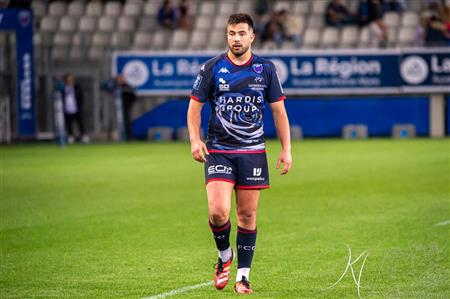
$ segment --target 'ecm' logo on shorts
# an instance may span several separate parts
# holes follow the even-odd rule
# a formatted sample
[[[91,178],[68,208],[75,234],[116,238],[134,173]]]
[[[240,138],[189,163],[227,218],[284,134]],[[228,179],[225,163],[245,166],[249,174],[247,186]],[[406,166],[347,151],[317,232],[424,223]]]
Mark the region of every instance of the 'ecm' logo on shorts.
[[[230,174],[232,173],[232,169],[233,168],[222,165],[215,165],[208,167],[208,175],[213,174],[218,174],[216,173],[225,174]]]

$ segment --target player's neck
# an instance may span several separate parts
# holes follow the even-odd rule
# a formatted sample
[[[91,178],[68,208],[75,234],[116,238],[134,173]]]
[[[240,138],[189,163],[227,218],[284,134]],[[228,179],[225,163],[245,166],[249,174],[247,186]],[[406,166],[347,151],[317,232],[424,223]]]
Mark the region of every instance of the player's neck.
[[[236,65],[243,65],[247,63],[251,58],[252,57],[252,53],[250,49],[247,52],[240,56],[236,56],[229,50],[228,49],[227,55],[230,60]]]

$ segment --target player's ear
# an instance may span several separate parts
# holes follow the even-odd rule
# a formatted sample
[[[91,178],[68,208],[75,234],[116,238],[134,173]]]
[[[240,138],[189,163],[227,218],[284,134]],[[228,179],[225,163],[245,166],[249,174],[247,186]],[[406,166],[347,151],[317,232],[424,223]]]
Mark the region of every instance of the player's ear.
[[[252,31],[251,35],[250,36],[250,42],[253,43],[254,39],[255,41],[256,36],[254,32]]]

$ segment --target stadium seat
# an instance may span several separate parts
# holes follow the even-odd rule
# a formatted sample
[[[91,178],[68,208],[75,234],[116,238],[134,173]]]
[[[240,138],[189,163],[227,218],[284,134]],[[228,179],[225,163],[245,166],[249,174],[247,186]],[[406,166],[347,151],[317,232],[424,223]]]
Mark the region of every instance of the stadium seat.
[[[208,49],[215,50],[223,49],[225,47],[226,43],[226,37],[224,31],[220,29],[217,29],[210,32],[210,36],[207,43]]]
[[[92,46],[101,47],[105,47],[109,45],[110,41],[110,35],[107,33],[99,32],[95,32],[92,37]]]
[[[138,1],[132,1],[134,2],[128,1],[127,1],[123,9],[123,13],[125,16],[136,17],[140,15],[143,7],[142,8],[142,3]]]
[[[412,0],[407,0],[407,4],[406,6],[409,10],[413,10],[414,11],[419,12],[423,9],[424,9],[427,4],[428,3],[424,1]]]
[[[275,42],[271,41],[268,41],[263,43],[262,48],[264,50],[277,50],[278,48],[277,44]]]
[[[96,47],[94,46],[89,48],[87,57],[88,57],[89,60],[98,62],[105,58],[105,49],[102,47]]]
[[[207,31],[203,30],[196,30],[194,31],[193,32],[190,41],[189,49],[194,50],[201,50],[205,48],[206,47],[207,39]]]
[[[98,30],[105,32],[111,32],[115,30],[116,24],[116,20],[114,17],[108,16],[101,16],[98,23]]]
[[[368,48],[369,46],[369,30],[368,26],[364,26],[366,27],[361,28],[359,33],[359,37],[357,43],[359,48]]]
[[[58,46],[69,47],[69,46],[71,43],[72,38],[70,34],[61,32],[57,32],[53,37],[53,44],[54,46]]]
[[[358,40],[358,27],[356,26],[346,26],[342,29],[341,34],[339,46],[341,48],[353,48],[356,44]]]
[[[119,18],[118,25],[118,30],[121,32],[127,32],[132,33],[135,31],[136,25],[134,20],[132,17],[122,16]]]
[[[90,2],[89,2],[86,7],[86,15],[91,16],[96,16],[98,17],[102,15],[103,10],[103,6],[101,2],[97,2],[94,1]]]
[[[105,5],[104,11],[104,15],[108,16],[112,16],[117,17],[121,14],[122,6],[120,2],[112,1],[111,2],[107,2]]]
[[[398,32],[397,28],[392,27],[388,27],[388,42],[387,46],[390,47],[394,47],[396,45],[397,41],[397,36]]]
[[[139,21],[138,31],[153,31],[157,25],[157,21],[156,18],[147,16],[148,15],[145,15],[141,17]]]
[[[65,32],[73,32],[77,30],[78,25],[77,20],[75,17],[65,15],[67,16],[63,16],[60,22],[59,30]]]
[[[223,31],[224,33],[226,28],[228,16],[222,15],[220,15],[214,18],[214,23],[213,28],[216,29],[223,29]]]
[[[292,12],[295,15],[303,15],[308,14],[310,13],[309,6],[309,1],[295,1]]]
[[[79,62],[84,60],[84,48],[82,47],[74,46],[70,48],[69,55],[68,59],[73,62]]]
[[[219,15],[224,15],[228,17],[230,15],[237,12],[236,11],[235,6],[236,8],[236,2],[233,0],[229,0],[227,1],[221,1],[219,4]]]
[[[416,128],[414,124],[394,124],[391,131],[391,136],[398,139],[403,138],[412,138],[416,137]]]
[[[40,29],[42,32],[46,32],[51,33],[55,32],[58,28],[59,19],[57,17],[49,16],[44,16],[40,24]]]
[[[135,35],[133,46],[134,49],[144,50],[145,49],[149,49],[151,46],[153,38],[153,36],[151,33],[147,32],[137,32]]]
[[[314,14],[318,14],[322,15],[322,18],[325,14],[325,12],[328,2],[329,1],[322,1],[324,0],[318,1],[317,0],[312,2],[312,13]]]
[[[413,46],[415,41],[416,35],[416,29],[413,27],[401,27],[398,33],[397,42],[397,46],[400,47],[406,47]]]
[[[216,5],[215,1],[201,1],[200,4],[201,5],[200,10],[200,15],[202,16],[209,15],[207,16],[214,15],[215,15],[216,11]]]
[[[144,14],[150,17],[156,17],[156,16],[158,13],[161,3],[160,3],[156,1],[149,1],[145,3],[144,10]]]
[[[60,17],[64,15],[66,11],[67,7],[67,5],[65,1],[54,1],[56,2],[51,2],[48,9],[48,15],[51,16],[58,16]]]
[[[394,12],[388,12],[384,14],[383,19],[384,23],[389,27],[398,27],[400,23],[400,18],[398,13]]]
[[[337,28],[333,27],[325,27],[322,33],[321,40],[321,47],[326,48],[332,48],[336,47],[337,44],[339,39],[339,31]]]
[[[173,34],[172,33],[171,49],[175,50],[179,50],[184,49],[188,46],[189,38],[189,33],[185,30],[177,29],[179,30],[175,30]]]
[[[80,46],[80,47],[84,45],[83,38],[83,37],[82,33],[78,32],[74,34],[73,33],[71,44],[73,46]]]
[[[288,11],[291,11],[291,1],[276,1],[273,6],[273,11],[278,11],[284,9]]]
[[[317,15],[317,14],[315,15],[310,15],[307,21],[307,28],[315,28],[320,29],[320,28],[324,27],[324,17],[321,15]]]
[[[68,52],[68,48],[66,47],[53,47],[51,53],[51,60],[55,62],[62,62],[67,60]]]
[[[210,16],[200,16],[196,19],[195,28],[197,30],[206,30],[211,28],[211,20]]]
[[[155,32],[151,46],[153,50],[162,50],[166,48],[167,47],[168,33],[163,30],[162,30]]]
[[[72,16],[76,16],[78,17],[83,15],[84,13],[85,6],[83,2],[76,1],[72,1],[74,2],[69,3],[68,10],[68,15]]]
[[[111,46],[117,49],[125,49],[130,46],[130,34],[128,33],[119,32],[115,32],[112,34],[111,41]],[[151,36],[150,39],[151,41]]]
[[[33,11],[33,15],[35,19],[40,20],[46,15],[46,9],[47,9],[45,1],[35,0],[33,1],[31,1],[31,7]]]
[[[402,27],[414,27],[419,25],[419,17],[417,13],[413,11],[407,11],[409,12],[405,12],[402,17]]]
[[[85,33],[93,33],[96,29],[96,19],[92,16],[82,16],[79,23],[79,31]]]
[[[252,15],[254,10],[254,1],[250,0],[246,0],[248,1],[240,1],[238,2],[237,11],[245,13],[250,14]]]
[[[314,28],[307,28],[305,31],[304,37],[303,39],[302,48],[314,48],[319,44],[320,38],[320,29]]]

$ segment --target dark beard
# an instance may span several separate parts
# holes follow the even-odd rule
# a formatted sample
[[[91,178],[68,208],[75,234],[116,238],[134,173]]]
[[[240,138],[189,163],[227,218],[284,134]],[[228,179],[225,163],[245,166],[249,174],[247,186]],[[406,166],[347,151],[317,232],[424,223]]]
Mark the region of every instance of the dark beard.
[[[249,49],[249,47],[242,47],[240,52],[236,52],[233,48],[234,47],[229,47],[230,50],[235,57],[239,57],[246,53]]]

